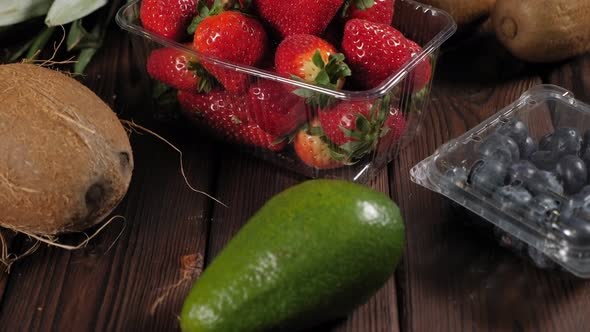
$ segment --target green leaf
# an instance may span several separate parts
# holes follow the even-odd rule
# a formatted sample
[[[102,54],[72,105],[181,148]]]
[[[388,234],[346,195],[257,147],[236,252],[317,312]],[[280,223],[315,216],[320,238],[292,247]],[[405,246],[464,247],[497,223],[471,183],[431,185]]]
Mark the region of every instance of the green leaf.
[[[168,92],[173,90],[174,89],[170,86],[166,84],[159,81],[153,81],[152,88],[152,98],[156,99]]]
[[[371,125],[369,121],[361,114],[357,117],[355,125],[357,129],[358,130],[364,133],[369,132]]]
[[[321,70],[317,75],[315,79],[316,83],[321,86],[328,85],[330,84],[330,78],[325,70]]]
[[[347,64],[344,62],[345,58],[343,54],[338,53],[330,55],[328,63],[325,67],[325,70],[329,76],[330,80],[331,87],[336,87],[337,82],[342,78],[346,77],[351,75],[351,71]]]
[[[41,16],[46,14],[51,6],[52,0],[1,0],[2,4],[0,6],[0,26],[7,26],[23,22],[31,18]]]
[[[344,133],[346,137],[351,137],[354,133],[353,131],[349,129],[344,127],[345,126],[339,126],[340,130]]]
[[[89,63],[92,58],[95,54],[97,52],[98,48],[85,48],[87,49],[82,49],[74,66],[74,73],[79,74],[83,73],[86,67]]]
[[[336,54],[332,54],[329,58],[329,60],[336,62],[341,62],[345,60],[345,58],[344,54],[340,53],[334,53]]]
[[[293,93],[300,97],[307,98],[313,97],[315,94],[315,92],[311,90],[303,88],[301,88],[294,90]]]
[[[341,149],[347,152],[352,153],[357,150],[357,149],[363,145],[363,143],[358,141],[350,141],[346,143],[341,145],[340,144],[340,149]]]
[[[322,136],[324,135],[324,131],[323,131],[322,127],[318,126],[313,126],[309,128],[308,129],[308,133],[313,136]]]
[[[21,47],[14,51],[7,60],[9,62],[14,62],[18,60],[31,46],[36,38],[33,38],[28,41],[24,43]]]
[[[84,17],[92,13],[103,6],[108,3],[108,0],[54,0],[47,14],[45,21],[46,25],[50,27],[54,26],[63,25]]]
[[[355,139],[358,140],[362,140],[365,136],[362,132],[358,131],[353,131],[350,135],[350,137]]]
[[[382,98],[380,102],[379,113],[377,118],[377,122],[380,124],[384,123],[389,114],[391,106],[390,97],[389,93]],[[374,102],[377,103],[378,101]]]
[[[210,16],[216,15],[223,11],[223,5],[221,1],[215,0],[210,9],[207,5],[207,1],[198,1],[197,6],[197,15],[193,19],[190,24],[187,28],[187,32],[190,36],[194,34],[199,24],[206,18]]]
[[[319,93],[316,93],[317,100],[314,104],[321,109],[326,108],[330,106],[336,102],[336,98],[326,94],[317,92]]]
[[[428,87],[424,87],[419,91],[415,93],[412,95],[412,99],[417,101],[421,103],[424,98],[428,97],[429,90]]]
[[[346,155],[343,153],[338,152],[332,149],[330,149],[330,154],[332,158],[338,161],[342,161],[346,160]]]
[[[355,1],[355,5],[358,9],[363,10],[369,9],[370,8],[374,6],[375,4],[374,0],[353,0]]]
[[[102,30],[102,25],[98,24],[93,28],[92,32],[88,32],[82,25],[82,19],[78,19],[71,24],[66,43],[68,52],[69,51],[76,49],[80,50],[88,48],[99,48],[102,44],[103,31]]]
[[[317,48],[313,56],[312,57],[312,61],[315,66],[321,69],[324,69],[325,65],[324,61],[322,58],[320,51]]]
[[[272,146],[277,145],[281,143],[286,140],[286,137],[279,137],[277,138],[271,142]]]
[[[348,16],[348,10],[350,6],[350,0],[346,0],[343,5],[342,10],[341,18],[346,19]]]
[[[158,105],[162,106],[171,104],[175,104],[177,101],[177,91],[173,88],[162,82],[154,80],[152,86],[152,97]]]
[[[206,92],[204,93],[211,92],[212,88],[219,85],[218,81],[208,72],[206,70],[200,63],[191,60],[188,64],[188,69],[192,71],[199,77],[199,81],[198,85],[197,92]]]
[[[26,58],[31,60],[36,58],[40,52],[47,43],[51,37],[56,27],[46,27],[33,41],[31,46],[26,56]]]
[[[296,75],[292,74],[290,74],[290,78],[297,81],[304,82],[306,81],[304,80],[300,77]]]
[[[199,16],[195,16],[187,28],[187,33],[190,35],[194,35],[196,29],[198,25],[202,20],[203,19]]]

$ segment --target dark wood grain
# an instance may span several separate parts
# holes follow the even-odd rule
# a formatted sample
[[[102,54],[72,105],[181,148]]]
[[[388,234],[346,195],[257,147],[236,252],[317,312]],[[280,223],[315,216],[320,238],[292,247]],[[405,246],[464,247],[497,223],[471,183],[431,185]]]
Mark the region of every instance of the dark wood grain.
[[[547,78],[547,83],[558,85],[569,90],[574,94],[576,98],[586,103],[590,103],[590,55],[583,55],[561,64],[555,66],[550,72]]]
[[[114,213],[126,217],[126,222],[116,221],[86,247],[75,252],[44,246],[34,255],[15,264],[10,275],[0,274],[0,331],[165,331],[178,329],[178,311],[193,281],[248,219],[273,195],[305,179],[300,176],[277,168],[236,149],[207,140],[182,125],[157,123],[151,115],[160,111],[147,95],[150,87],[142,66],[147,50],[141,43],[131,44],[127,35],[112,26],[106,45],[97,55],[82,81],[101,96],[123,118],[131,119],[158,132],[184,151],[184,163],[190,182],[228,204],[228,209],[188,189],[179,172],[178,156],[168,146],[148,135],[132,135],[136,167],[129,193]],[[368,185],[390,195],[400,206],[406,221],[407,243],[404,258],[396,273],[377,294],[347,317],[309,330],[343,332],[446,331],[586,331],[590,323],[586,309],[590,304],[590,284],[555,271],[543,271],[501,247],[469,225],[465,215],[452,208],[447,200],[412,183],[409,178],[409,169],[445,142],[459,135],[511,102],[529,87],[542,81],[560,85],[570,90],[581,100],[590,103],[590,56],[584,56],[559,64],[541,68],[516,61],[505,52],[496,57],[497,44],[478,41],[483,48],[471,47],[472,54],[465,57],[464,49],[449,50],[439,65],[439,80],[435,83],[430,111],[419,136]],[[23,237],[18,239],[15,248],[26,245]]]

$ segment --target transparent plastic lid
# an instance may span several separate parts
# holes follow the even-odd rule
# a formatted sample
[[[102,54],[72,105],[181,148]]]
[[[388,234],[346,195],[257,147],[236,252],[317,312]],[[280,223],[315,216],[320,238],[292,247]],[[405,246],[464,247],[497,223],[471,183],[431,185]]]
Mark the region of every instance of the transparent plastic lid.
[[[590,277],[590,178],[588,174],[590,167],[590,106],[575,99],[571,92],[555,85],[540,85],[531,89],[510,105],[461,136],[444,144],[435,153],[418,164],[411,171],[412,181],[429,189],[442,194],[542,253],[575,275],[586,278]]]

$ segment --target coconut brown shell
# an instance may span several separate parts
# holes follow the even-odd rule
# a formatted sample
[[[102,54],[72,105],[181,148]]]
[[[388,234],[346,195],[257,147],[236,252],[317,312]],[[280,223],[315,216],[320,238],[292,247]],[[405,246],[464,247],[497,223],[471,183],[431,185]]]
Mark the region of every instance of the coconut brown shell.
[[[124,196],[129,186],[133,168],[133,158],[128,136],[114,112],[93,92],[77,81],[59,72],[29,64],[0,65],[0,226],[38,235],[52,235],[65,232],[81,231],[103,220],[114,209]]]

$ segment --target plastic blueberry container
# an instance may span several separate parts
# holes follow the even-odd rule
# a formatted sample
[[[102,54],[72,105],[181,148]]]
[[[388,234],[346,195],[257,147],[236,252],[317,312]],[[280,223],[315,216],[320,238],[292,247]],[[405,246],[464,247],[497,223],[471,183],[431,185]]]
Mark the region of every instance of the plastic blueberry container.
[[[442,145],[436,152],[413,167],[410,172],[412,181],[424,187],[448,197],[455,205],[465,209],[471,217],[470,221],[480,226],[503,245],[532,260],[537,267],[564,269],[579,277],[590,278],[590,212],[590,192],[588,172],[590,168],[590,106],[575,99],[571,92],[555,85],[540,85],[532,88],[511,104],[464,134]],[[534,144],[526,143],[523,127]],[[513,143],[517,145],[518,153],[514,152]]]
[[[346,158],[345,165],[331,169],[322,169],[307,165],[299,159],[291,142],[279,151],[273,151],[219,135],[191,115],[183,114],[188,120],[193,120],[199,131],[211,132],[213,136],[223,141],[234,144],[263,159],[311,178],[335,178],[358,182],[366,182],[381,168],[394,158],[400,149],[408,144],[420,129],[420,125],[428,106],[432,79],[439,49],[442,43],[455,32],[456,26],[451,17],[443,11],[409,0],[397,0],[396,5],[393,26],[422,47],[422,51],[414,56],[403,66],[380,85],[370,90],[360,91],[330,89],[283,77],[267,69],[245,66],[200,54],[183,44],[155,35],[142,27],[139,16],[141,0],[129,1],[117,12],[116,21],[120,27],[133,35],[132,44],[136,50],[145,50],[147,45],[148,52],[137,52],[135,59],[144,68],[150,51],[164,47],[174,48],[183,51],[202,64],[207,64],[230,71],[242,73],[248,77],[250,92],[268,81],[276,81],[291,91],[298,89],[305,89],[332,99],[343,107],[363,102],[369,103],[377,109],[382,109],[383,101],[389,99],[389,107],[385,116],[403,117],[405,129],[397,134],[396,140],[377,138],[369,148],[365,148],[351,158]],[[432,72],[430,80],[420,92],[412,91],[412,70],[426,58],[431,62]],[[307,103],[302,99],[297,101],[303,120],[296,128],[314,124],[314,120],[322,110]],[[241,95],[231,95],[224,101],[225,105],[233,103],[243,105],[248,98],[250,103],[256,103],[255,98],[250,98],[246,93]],[[272,102],[278,104],[285,103],[284,99],[278,99]],[[250,123],[252,118],[238,120]],[[261,119],[253,119],[257,122]]]

